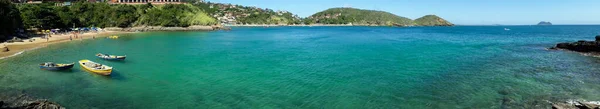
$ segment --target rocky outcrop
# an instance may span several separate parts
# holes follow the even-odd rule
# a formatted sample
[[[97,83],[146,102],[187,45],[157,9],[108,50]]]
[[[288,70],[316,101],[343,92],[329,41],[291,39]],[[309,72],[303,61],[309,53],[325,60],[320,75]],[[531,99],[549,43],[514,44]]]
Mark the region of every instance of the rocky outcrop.
[[[45,99],[36,99],[31,97],[24,94],[20,94],[22,95],[14,96],[4,96],[6,95],[0,96],[0,109],[64,109],[66,108],[59,105],[59,104],[52,102],[49,101]]]
[[[595,37],[597,39],[594,41],[589,41],[581,40],[576,42],[558,43],[555,47],[549,48],[552,49],[563,49],[580,52],[592,52],[596,53],[596,52],[600,53],[600,35],[599,35]]]
[[[112,31],[126,31],[130,32],[143,31],[204,31],[223,30],[227,30],[231,29],[226,27],[220,26],[198,26],[180,27],[171,27],[153,26],[140,26],[136,27],[123,28],[115,27],[111,27],[105,28],[105,30]]]
[[[5,41],[9,43],[16,42],[24,42],[21,38],[15,37],[12,38],[12,39]]]
[[[65,108],[56,103],[49,101],[45,99],[38,99],[28,96],[24,94],[19,94],[18,96],[2,95],[0,95],[0,109],[65,109]]]
[[[600,101],[594,101],[576,100],[571,100],[564,102],[552,103],[552,108],[555,109],[600,109]]]

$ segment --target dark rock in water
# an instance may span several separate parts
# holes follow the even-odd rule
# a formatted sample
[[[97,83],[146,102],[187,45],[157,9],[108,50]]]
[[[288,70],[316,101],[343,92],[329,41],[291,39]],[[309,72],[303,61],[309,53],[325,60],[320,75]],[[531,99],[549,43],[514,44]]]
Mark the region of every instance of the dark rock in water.
[[[598,35],[595,37],[595,41],[600,41],[600,35]]]
[[[555,47],[549,48],[552,49],[565,49],[580,52],[600,52],[600,41],[590,41],[580,40],[576,42],[566,43],[558,43]],[[596,36],[596,40],[600,40],[600,36]]]
[[[584,102],[578,101],[579,104],[581,104],[576,106],[582,109],[597,109],[599,106],[599,104],[595,104],[590,102]]]
[[[56,103],[48,101],[49,100],[43,99],[36,99],[32,97],[28,96],[24,94],[21,94],[17,96],[13,95],[0,95],[0,109],[65,109],[65,108]]]
[[[566,102],[552,103],[552,108],[555,109],[599,109],[600,107],[600,102],[596,101],[589,101],[581,100],[575,101],[571,100]]]
[[[579,108],[570,104],[566,103],[552,103],[552,109],[579,109]]]

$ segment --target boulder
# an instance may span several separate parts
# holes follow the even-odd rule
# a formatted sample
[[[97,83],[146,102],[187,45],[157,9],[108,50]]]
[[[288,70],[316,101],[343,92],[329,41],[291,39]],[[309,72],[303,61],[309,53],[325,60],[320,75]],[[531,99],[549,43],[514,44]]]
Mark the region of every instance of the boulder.
[[[65,108],[56,103],[48,101],[49,100],[43,99],[36,99],[32,97],[28,96],[24,94],[22,94],[18,96],[0,95],[0,109],[65,109]]]
[[[599,107],[599,105],[597,104],[592,103],[594,102],[584,102],[578,101],[579,105],[575,105],[579,108],[582,109],[598,109]]]
[[[579,108],[573,105],[565,103],[552,103],[552,109],[579,109]]]
[[[591,41],[579,40],[580,41],[569,43],[559,43],[554,47],[556,48],[565,49],[580,52],[600,52],[600,42],[595,41]]]
[[[553,109],[599,109],[600,105],[600,102],[596,101],[592,101],[578,100],[568,100],[570,101],[563,102],[551,103]]]
[[[556,45],[556,48],[560,48],[564,49],[568,48],[569,44],[570,43],[560,43]]]
[[[596,35],[598,36],[595,36],[595,41],[600,41],[600,35]]]

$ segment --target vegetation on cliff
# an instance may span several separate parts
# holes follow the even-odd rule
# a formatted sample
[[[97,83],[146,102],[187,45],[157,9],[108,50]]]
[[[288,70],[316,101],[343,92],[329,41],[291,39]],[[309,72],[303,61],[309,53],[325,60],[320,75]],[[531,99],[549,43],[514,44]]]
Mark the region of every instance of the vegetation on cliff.
[[[150,4],[140,5],[140,12],[141,17],[137,23],[137,25],[162,26],[173,27],[186,27],[192,25],[213,25],[218,23],[217,20],[210,16],[199,8],[193,6],[189,4],[170,4],[164,5],[154,6]]]
[[[443,19],[442,18],[435,15],[427,15],[420,18],[414,20],[415,24],[416,24],[420,26],[452,26],[455,25]]]
[[[13,4],[8,0],[0,0],[0,41],[7,40],[8,40],[9,36],[11,36],[15,35],[20,28],[22,28],[22,23],[20,13],[16,6]]]
[[[177,26],[184,27],[192,25],[212,25],[217,24],[216,20],[198,8],[187,4],[170,4],[155,6],[150,4],[140,5],[130,5],[116,4],[100,3],[76,2],[69,6],[56,6],[55,3],[27,4],[23,4],[19,5],[19,9],[25,28],[36,28],[45,29],[60,28],[83,27],[116,27],[145,26],[168,26],[166,27]]]
[[[319,12],[308,17],[304,22],[308,24],[312,24],[316,23],[321,24],[347,24],[351,23],[354,25],[386,25],[390,26],[395,25],[401,26],[414,25],[411,19],[404,17],[398,16],[388,12],[372,10],[367,10],[352,8],[331,8],[324,11]]]

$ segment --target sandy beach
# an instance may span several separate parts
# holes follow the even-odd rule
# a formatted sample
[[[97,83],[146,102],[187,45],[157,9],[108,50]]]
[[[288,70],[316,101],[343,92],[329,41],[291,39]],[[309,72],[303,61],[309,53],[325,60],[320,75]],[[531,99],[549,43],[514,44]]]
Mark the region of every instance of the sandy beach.
[[[104,31],[100,32],[90,32],[77,35],[82,38],[77,38],[73,37],[73,40],[70,40],[70,36],[73,34],[69,34],[63,35],[62,34],[52,35],[51,36],[48,40],[40,37],[36,37],[28,39],[23,39],[24,42],[18,42],[8,43],[6,42],[0,43],[0,48],[8,47],[9,51],[7,52],[0,52],[0,59],[2,59],[13,56],[17,55],[25,51],[45,47],[51,44],[52,44],[71,41],[79,41],[84,39],[104,37],[111,35],[118,34],[127,33],[129,32],[113,31]],[[34,41],[29,41],[31,39]]]

